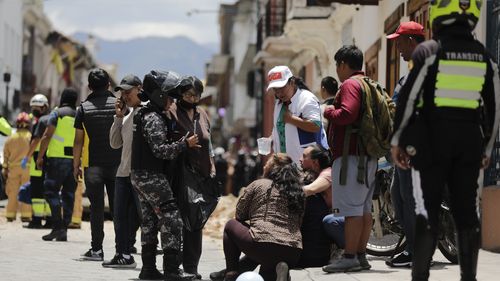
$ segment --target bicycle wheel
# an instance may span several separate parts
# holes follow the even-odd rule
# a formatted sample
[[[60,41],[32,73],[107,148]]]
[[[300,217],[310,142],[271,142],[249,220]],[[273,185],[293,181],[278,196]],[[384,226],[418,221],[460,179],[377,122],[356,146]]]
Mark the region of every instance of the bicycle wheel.
[[[404,237],[398,247],[399,236],[395,235],[387,235],[382,238],[376,238],[371,236],[366,249],[367,254],[375,256],[389,256],[396,255],[404,251],[407,243]]]
[[[457,244],[455,236],[455,225],[452,217],[450,212],[447,208],[443,208],[441,212],[440,234],[438,242],[438,248],[443,255],[453,264],[458,264],[458,253]]]
[[[374,256],[389,256],[401,253],[405,248],[407,243],[403,235],[402,229],[399,226],[388,214],[388,207],[380,198],[373,201],[373,210],[372,214],[374,219],[372,230],[366,249],[367,253]]]

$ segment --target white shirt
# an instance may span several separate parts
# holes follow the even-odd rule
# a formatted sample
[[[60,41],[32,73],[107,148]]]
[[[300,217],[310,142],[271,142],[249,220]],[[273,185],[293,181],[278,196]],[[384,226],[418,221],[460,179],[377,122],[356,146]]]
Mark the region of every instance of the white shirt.
[[[285,141],[286,151],[281,151],[280,139],[278,132],[277,124],[283,103],[276,99],[274,110],[273,127],[272,137],[273,143],[273,149],[275,153],[280,152],[286,152],[292,159],[295,163],[299,164],[300,159],[305,148],[313,144],[317,144],[324,147],[326,149],[328,149],[326,134],[322,124],[322,119],[319,100],[314,94],[306,90],[297,89],[296,93],[291,97],[291,103],[288,107],[291,114],[306,120],[312,121],[321,126],[320,130],[315,133],[305,131],[291,124],[287,123],[285,125]]]

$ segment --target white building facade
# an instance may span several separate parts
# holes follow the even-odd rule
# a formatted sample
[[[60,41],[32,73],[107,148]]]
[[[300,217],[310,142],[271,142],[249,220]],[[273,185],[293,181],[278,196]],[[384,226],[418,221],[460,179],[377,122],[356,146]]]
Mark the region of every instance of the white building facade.
[[[0,101],[1,105],[0,112],[4,114],[6,99],[8,95],[8,109],[9,117],[14,116],[9,112],[13,109],[14,93],[19,93],[21,85],[22,69],[22,46],[23,28],[22,23],[23,19],[22,12],[22,1],[16,1],[0,0],[0,78]],[[3,78],[6,73],[10,73],[10,81],[7,85]],[[8,93],[5,91],[8,85]]]

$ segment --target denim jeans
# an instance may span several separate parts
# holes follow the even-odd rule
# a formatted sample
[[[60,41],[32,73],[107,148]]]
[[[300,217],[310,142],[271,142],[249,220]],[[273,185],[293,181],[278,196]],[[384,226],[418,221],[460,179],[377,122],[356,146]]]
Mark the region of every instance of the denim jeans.
[[[333,241],[338,247],[343,249],[345,246],[345,233],[344,235],[345,218],[343,217],[336,217],[332,214],[328,215],[323,218],[323,227],[326,233]]]
[[[73,176],[73,160],[64,158],[48,158],[45,168],[44,191],[45,198],[50,206],[53,226],[53,229],[65,229],[71,221],[74,203],[74,195],[77,184]],[[61,207],[62,209],[62,215],[61,212]]]
[[[130,254],[130,249],[135,243],[136,233],[139,227],[139,203],[137,195],[131,183],[130,177],[116,177],[114,199],[114,216],[113,220],[115,233],[115,241],[116,253],[125,254]]]
[[[406,237],[407,245],[405,250],[410,253],[413,253],[414,237],[416,216],[415,211],[415,200],[413,196],[413,190],[411,174],[411,169],[405,170],[395,167],[393,181],[391,187],[391,196],[396,218],[403,228]]]
[[[84,173],[84,179],[86,187],[86,194],[90,202],[90,213],[91,235],[92,239],[91,244],[93,250],[97,251],[101,249],[104,237],[104,232],[103,228],[104,224],[104,187],[106,187],[106,191],[108,198],[110,212],[112,212],[114,207],[113,200],[114,196],[115,180],[117,166],[104,167],[94,166],[85,168]]]

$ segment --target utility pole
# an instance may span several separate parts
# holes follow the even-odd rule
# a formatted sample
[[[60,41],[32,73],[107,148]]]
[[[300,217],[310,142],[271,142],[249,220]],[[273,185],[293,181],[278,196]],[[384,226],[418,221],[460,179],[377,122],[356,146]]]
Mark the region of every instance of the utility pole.
[[[8,108],[9,100],[9,83],[11,80],[11,75],[9,72],[5,72],[3,75],[3,81],[5,82],[6,88],[6,99],[4,109],[4,114],[5,118],[9,119],[9,106]]]

